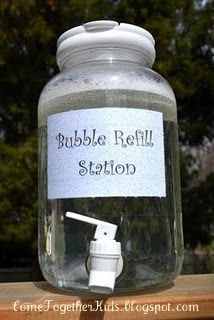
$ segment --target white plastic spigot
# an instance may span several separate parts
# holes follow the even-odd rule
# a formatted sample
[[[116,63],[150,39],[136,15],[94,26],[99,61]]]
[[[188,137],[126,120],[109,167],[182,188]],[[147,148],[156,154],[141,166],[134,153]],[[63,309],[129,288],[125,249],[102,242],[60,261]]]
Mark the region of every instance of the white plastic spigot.
[[[117,225],[112,224],[101,220],[96,219],[86,216],[71,212],[67,212],[65,217],[67,217],[84,222],[95,225],[97,226],[95,232],[94,239],[90,243],[90,248],[89,252],[90,260],[89,289],[93,292],[109,294],[114,291],[115,281],[117,275],[118,263],[121,256],[121,243],[114,240],[116,233],[117,229]]]

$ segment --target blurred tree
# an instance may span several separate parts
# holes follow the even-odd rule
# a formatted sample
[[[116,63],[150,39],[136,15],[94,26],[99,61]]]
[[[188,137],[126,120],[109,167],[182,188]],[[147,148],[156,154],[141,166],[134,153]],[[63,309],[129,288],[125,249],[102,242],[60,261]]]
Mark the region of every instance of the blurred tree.
[[[213,69],[214,59],[213,36],[213,18],[214,2],[208,1],[203,1],[204,5],[200,5],[201,1],[196,1],[192,0],[188,1],[182,0],[172,1],[154,0],[150,1],[142,0],[137,1],[129,0],[119,1],[115,9],[115,17],[119,20],[134,23],[147,29],[152,33],[156,41],[156,48],[157,56],[154,68],[168,80],[172,86],[177,98],[180,126],[180,139],[183,144],[197,145],[203,142],[204,137],[213,138],[214,132],[213,122],[214,120],[214,110],[212,104],[214,99],[213,86]]]
[[[55,60],[56,40],[61,33],[70,28],[88,21],[98,19],[114,19],[118,21],[136,24],[149,30],[156,40],[157,58],[154,69],[160,72],[173,86],[178,101],[180,126],[180,139],[181,143],[189,146],[203,144],[204,138],[213,139],[213,122],[214,110],[212,106],[213,96],[213,77],[212,70],[214,59],[212,18],[214,5],[212,1],[158,0],[122,0],[118,1],[102,0],[1,0],[0,5],[0,116],[0,179],[0,215],[1,223],[0,242],[6,244],[17,242],[24,244],[36,240],[36,201],[37,195],[36,152],[37,146],[36,137],[37,116],[36,105],[42,87],[57,71]],[[184,194],[184,215],[188,215],[190,203],[186,197],[194,199],[206,196],[199,185],[198,189]],[[186,158],[182,155],[182,170],[183,184],[187,190],[192,178],[187,169],[190,157]],[[194,217],[192,213],[192,221],[185,230],[187,235],[192,232],[191,228],[194,224]],[[194,236],[199,240],[204,237],[204,233],[195,232]],[[206,206],[202,208],[203,216],[210,215]],[[187,240],[193,245],[196,238]],[[209,183],[209,193],[213,185]],[[210,223],[208,218],[203,225]],[[200,226],[200,215],[197,222]]]
[[[37,248],[35,238],[36,238],[37,214],[37,191],[36,193],[37,185],[37,162],[36,139],[35,135],[27,139],[27,141],[19,145],[13,146],[0,142],[0,196],[0,217],[1,221],[0,228],[0,244],[1,256],[7,256],[18,257],[22,251],[22,255],[31,255],[33,249]]]
[[[214,199],[213,195],[214,185],[214,173],[211,173],[206,179],[206,180],[190,189],[187,190],[183,199],[183,207],[185,208],[185,212],[183,216],[183,222],[185,234],[185,239],[186,245],[190,245],[192,248],[196,247],[199,242],[202,244],[207,244],[211,242],[213,234],[212,234],[214,211]]]

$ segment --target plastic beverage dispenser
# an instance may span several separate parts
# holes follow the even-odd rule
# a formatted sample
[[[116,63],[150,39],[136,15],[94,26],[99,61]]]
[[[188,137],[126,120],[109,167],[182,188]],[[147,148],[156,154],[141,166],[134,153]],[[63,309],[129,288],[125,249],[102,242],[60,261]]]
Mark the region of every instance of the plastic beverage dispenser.
[[[107,293],[123,293],[162,287],[172,281],[180,271],[183,257],[183,247],[179,168],[179,156],[177,130],[177,115],[175,98],[172,89],[163,77],[151,69],[155,59],[154,39],[148,31],[133,25],[104,20],[87,23],[69,30],[60,36],[57,45],[57,61],[60,71],[44,88],[40,96],[38,109],[39,127],[39,261],[44,276],[53,286],[72,291]]]

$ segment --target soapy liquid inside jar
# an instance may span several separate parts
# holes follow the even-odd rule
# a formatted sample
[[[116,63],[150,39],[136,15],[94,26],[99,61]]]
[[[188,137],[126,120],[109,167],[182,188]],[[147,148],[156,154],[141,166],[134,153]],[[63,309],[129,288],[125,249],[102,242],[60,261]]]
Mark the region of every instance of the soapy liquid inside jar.
[[[41,253],[40,262],[43,267],[43,273],[50,283],[58,287],[73,291],[78,290],[83,291],[88,290],[88,259],[89,245],[94,236],[95,226],[68,219],[64,216],[67,211],[72,211],[116,224],[118,228],[116,240],[120,241],[122,246],[123,266],[122,271],[116,280],[115,292],[131,292],[137,290],[144,290],[148,288],[159,288],[171,282],[180,270],[182,257],[182,231],[176,227],[181,225],[179,220],[181,211],[180,202],[178,154],[177,137],[177,125],[172,111],[174,106],[172,101],[159,95],[146,92],[123,90],[109,90],[105,92],[97,90],[85,92],[82,96],[75,94],[66,96],[51,100],[44,106],[45,110],[51,110],[50,114],[55,113],[56,108],[60,112],[73,110],[108,107],[143,108],[150,110],[163,111],[164,125],[165,173],[166,183],[166,197],[106,197],[47,200],[47,125],[40,126],[40,177],[41,185],[39,186],[40,212],[46,212],[46,215],[40,214],[40,227],[46,230],[40,230]],[[123,97],[118,101],[114,98],[118,96]]]

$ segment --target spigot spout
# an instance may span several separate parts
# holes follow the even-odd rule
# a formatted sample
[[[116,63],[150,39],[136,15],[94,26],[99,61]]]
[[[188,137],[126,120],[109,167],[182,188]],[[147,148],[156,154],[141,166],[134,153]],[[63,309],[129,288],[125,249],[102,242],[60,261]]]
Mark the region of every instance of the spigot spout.
[[[96,219],[86,216],[71,212],[67,212],[65,217],[67,217],[84,222],[96,225],[96,229],[95,233],[94,238],[90,243],[90,248],[89,252],[90,260],[89,288],[92,292],[108,294],[112,293],[114,290],[115,283],[118,265],[119,260],[121,256],[121,243],[114,240],[116,233],[117,229],[117,225],[112,224],[101,220]]]

